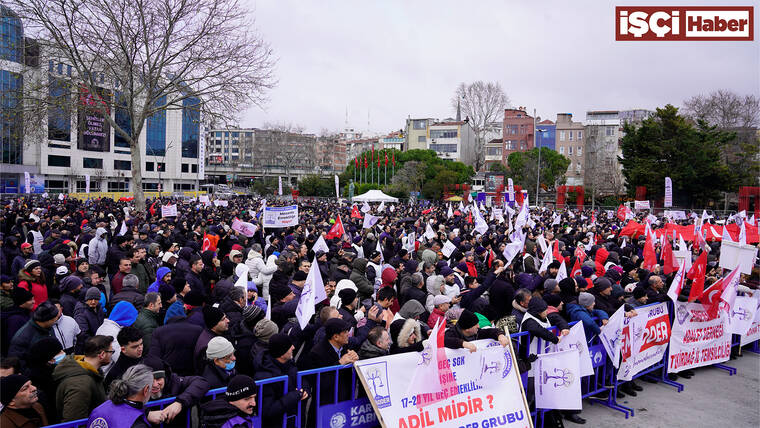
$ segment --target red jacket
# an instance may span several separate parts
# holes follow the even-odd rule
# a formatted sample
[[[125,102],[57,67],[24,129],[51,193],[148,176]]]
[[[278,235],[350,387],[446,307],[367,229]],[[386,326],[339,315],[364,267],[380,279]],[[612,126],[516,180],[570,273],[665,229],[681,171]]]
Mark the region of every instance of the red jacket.
[[[46,284],[38,279],[35,279],[25,271],[22,271],[19,275],[19,282],[18,286],[27,290],[34,296],[35,303],[34,304],[33,310],[37,308],[37,306],[48,299],[48,292]]]
[[[436,324],[440,319],[440,323],[445,327],[446,323],[445,313],[437,308],[435,308],[429,316],[427,323],[430,328],[434,328]]]

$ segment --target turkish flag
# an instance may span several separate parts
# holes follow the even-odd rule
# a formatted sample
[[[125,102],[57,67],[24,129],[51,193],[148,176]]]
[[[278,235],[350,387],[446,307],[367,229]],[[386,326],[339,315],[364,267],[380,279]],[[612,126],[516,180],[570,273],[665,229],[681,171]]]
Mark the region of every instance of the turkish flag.
[[[357,206],[353,206],[351,214],[351,218],[355,218],[362,219],[363,217],[358,207]]]
[[[385,154],[385,166],[389,165],[388,164],[388,161],[387,152]]]
[[[663,272],[667,275],[678,270],[678,266],[675,259],[670,241],[665,237],[665,243],[662,249],[661,255],[663,262]]]
[[[735,286],[734,282],[738,281],[739,277],[739,269],[737,268],[732,271],[729,275],[717,281],[700,295],[699,298],[705,310],[707,311],[711,318],[717,317],[723,295],[728,287],[734,287],[734,291],[731,292],[735,295]],[[730,302],[726,302],[729,306],[730,306]]]
[[[395,152],[393,152],[392,155],[392,163],[394,167],[395,165]]]
[[[581,276],[582,274],[581,267],[581,263],[580,259],[576,257],[576,259],[573,267],[571,273],[570,277]]]
[[[327,234],[325,238],[326,239],[340,238],[344,235],[345,231],[339,214],[337,219],[332,227]]]
[[[562,256],[560,251],[559,248],[559,241],[555,239],[553,247],[553,258],[561,263],[564,261],[564,257]]]
[[[605,263],[609,255],[609,251],[604,247],[600,247],[596,252],[595,259],[596,275],[599,277],[604,276],[605,271],[604,267],[604,263]]]
[[[366,169],[368,168],[368,164],[366,159],[366,155],[364,155],[364,168]]]
[[[202,251],[208,251],[206,250],[216,251],[219,239],[219,235],[209,234],[204,234],[204,237],[202,245]]]
[[[156,211],[155,206],[157,202],[158,201],[154,201],[154,203],[150,206],[149,210],[151,214],[151,215],[155,216],[156,215]]]
[[[576,248],[575,252],[574,253],[575,257],[581,261],[579,262],[583,262],[586,258],[587,257],[583,247],[580,243]]]
[[[704,285],[706,274],[707,256],[707,252],[702,251],[697,259],[687,274],[687,278],[692,279],[693,280],[688,301],[691,302],[703,295],[704,289]]]
[[[652,234],[650,230],[647,225],[646,234],[646,238],[645,245],[643,251],[643,261],[642,268],[651,271],[657,263],[657,259],[656,255],[654,242]]]
[[[617,210],[616,215],[618,219],[622,221],[626,219],[627,208],[623,205],[621,204]]]
[[[432,212],[432,208],[428,208],[430,209],[423,210],[422,213],[423,215],[430,214],[428,213]]]

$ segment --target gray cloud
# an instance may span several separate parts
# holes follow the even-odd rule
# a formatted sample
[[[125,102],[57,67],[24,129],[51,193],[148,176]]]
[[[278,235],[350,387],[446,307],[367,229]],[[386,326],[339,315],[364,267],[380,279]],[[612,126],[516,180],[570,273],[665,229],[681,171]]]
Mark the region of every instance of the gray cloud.
[[[554,120],[557,112],[572,112],[577,120],[584,120],[586,110],[602,109],[653,108],[669,103],[677,105],[692,95],[726,87],[739,93],[760,95],[760,50],[758,46],[758,13],[755,7],[755,42],[615,42],[614,37],[614,5],[622,3],[584,0],[570,2],[488,1],[347,1],[245,0],[254,12],[256,30],[271,44],[279,61],[275,72],[280,84],[271,93],[265,111],[254,107],[242,114],[241,126],[256,127],[266,122],[291,122],[305,125],[308,131],[339,130],[344,126],[346,106],[349,110],[349,125],[366,131],[369,110],[372,132],[386,132],[402,128],[405,117],[452,117],[449,101],[458,83],[483,80],[500,82],[514,105],[536,108],[540,117]],[[723,2],[638,0],[637,5],[719,5]],[[736,1],[731,5],[753,5],[753,1]]]

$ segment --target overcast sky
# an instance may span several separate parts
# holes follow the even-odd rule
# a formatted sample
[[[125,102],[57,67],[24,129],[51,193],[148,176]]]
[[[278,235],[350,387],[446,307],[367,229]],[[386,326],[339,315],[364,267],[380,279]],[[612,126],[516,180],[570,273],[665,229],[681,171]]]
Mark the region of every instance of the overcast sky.
[[[270,44],[278,61],[275,70],[279,85],[271,92],[265,110],[253,107],[242,115],[241,127],[260,127],[266,122],[289,122],[304,125],[307,131],[317,133],[323,128],[336,132],[344,127],[347,108],[349,125],[363,131],[369,130],[376,134],[401,129],[407,116],[443,118],[454,115],[449,102],[459,82],[496,81],[502,85],[513,106],[526,106],[531,113],[534,107],[541,118],[555,120],[558,112],[571,112],[576,120],[584,120],[586,110],[644,108],[652,109],[670,103],[677,105],[690,96],[723,88],[742,94],[760,95],[760,51],[757,3],[744,0],[731,0],[730,5],[755,5],[755,42],[615,42],[614,37],[614,6],[619,5],[725,5],[724,0],[682,2],[677,0],[614,2],[596,0],[552,1],[470,1],[245,0],[253,11],[256,29]]]

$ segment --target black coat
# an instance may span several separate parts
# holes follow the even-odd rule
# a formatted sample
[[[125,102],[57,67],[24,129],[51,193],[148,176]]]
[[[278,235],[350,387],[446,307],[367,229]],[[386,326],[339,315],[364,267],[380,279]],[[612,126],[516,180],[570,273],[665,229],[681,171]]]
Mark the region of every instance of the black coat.
[[[80,329],[80,333],[77,338],[77,342],[82,344],[90,337],[94,336],[97,330],[105,318],[105,314],[102,308],[98,305],[95,310],[90,309],[85,303],[79,302],[75,307],[74,318]]]
[[[63,314],[74,318],[74,314],[76,306],[80,301],[78,298],[69,293],[62,293],[62,294],[59,300],[61,304]]]
[[[229,320],[230,329],[237,328],[242,320],[242,314],[243,308],[236,303],[227,295],[221,302],[219,307],[226,315]]]
[[[298,369],[292,359],[284,364],[276,360],[267,352],[263,358],[260,364],[255,367],[255,379],[258,380],[281,376],[288,376],[288,387],[287,392],[283,390],[283,381],[265,385],[263,388],[262,411],[262,422],[263,426],[276,426],[281,424],[282,420],[282,415],[286,413],[293,414],[297,411],[301,396],[300,392],[296,390]],[[305,385],[304,389],[309,389]]]
[[[314,345],[303,362],[304,366],[302,369],[312,369],[340,365],[339,359],[348,352],[348,345],[341,348],[340,357],[326,338]],[[328,372],[322,374],[320,378],[321,386],[321,404],[334,403],[334,398],[335,376],[334,372]],[[338,399],[341,401],[350,399],[351,391],[351,372],[348,368],[340,371],[339,376]],[[312,383],[316,384],[316,377],[312,378],[306,378]],[[312,391],[314,396],[317,391]]]
[[[184,376],[194,375],[193,357],[192,357],[197,340],[202,330],[202,328],[187,321],[186,318],[177,317],[169,321],[169,323],[154,330],[149,351],[149,356],[161,359],[168,363],[177,374]]]
[[[462,348],[463,341],[471,341],[483,339],[492,339],[497,340],[499,335],[503,334],[502,330],[495,328],[480,328],[475,336],[466,337],[460,328],[461,327],[455,325],[455,326],[446,330],[444,337],[444,346],[448,348],[457,349]]]
[[[15,306],[7,310],[0,311],[0,355],[6,356],[9,349],[11,340],[17,331],[19,331],[31,318],[31,312],[27,310]]]
[[[511,314],[512,308],[512,302],[514,298],[515,289],[512,283],[501,276],[495,278],[489,292],[489,305],[495,313],[496,320]],[[489,276],[494,274],[488,273]]]
[[[207,360],[202,373],[202,377],[208,381],[210,389],[215,389],[217,388],[226,387],[229,382],[229,380],[237,374],[235,369],[228,371],[215,365],[212,361]]]
[[[30,319],[27,323],[22,326],[11,339],[8,354],[10,356],[15,356],[23,361],[26,357],[26,353],[33,344],[45,337],[55,337],[53,333],[52,329],[45,329],[41,327],[34,321]]]

